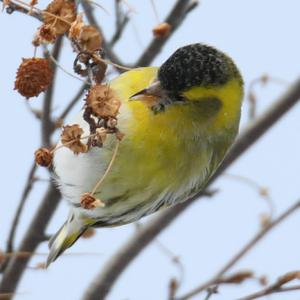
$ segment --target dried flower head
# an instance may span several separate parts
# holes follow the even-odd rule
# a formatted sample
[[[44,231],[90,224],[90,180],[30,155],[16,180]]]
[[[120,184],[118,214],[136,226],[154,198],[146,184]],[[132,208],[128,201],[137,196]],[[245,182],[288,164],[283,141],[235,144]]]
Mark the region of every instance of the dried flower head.
[[[84,231],[84,233],[80,236],[83,238],[87,239],[92,237],[96,234],[96,230],[93,228],[89,227],[88,229]]]
[[[43,24],[38,30],[35,35],[33,42],[33,45],[37,47],[38,46],[42,44],[45,44],[54,43],[57,37],[56,31],[55,30],[53,26],[49,24]]]
[[[50,150],[46,148],[41,148],[37,150],[36,150],[34,154],[35,154],[35,162],[39,165],[44,167],[48,167],[50,166],[52,162],[53,156]]]
[[[95,27],[90,25],[86,25],[81,28],[80,34],[77,40],[82,50],[92,52],[97,50],[101,48],[102,42],[102,37],[99,32]]]
[[[164,22],[155,26],[152,30],[153,33],[156,38],[163,38],[167,36],[170,32],[172,27],[171,26],[171,25],[165,22]]]
[[[76,41],[79,37],[82,29],[85,25],[85,23],[83,21],[82,14],[78,14],[76,17],[76,20],[73,22],[72,23],[70,28],[69,31],[68,35],[70,39],[75,39]]]
[[[68,125],[63,127],[63,131],[61,135],[61,141],[64,146],[67,147],[72,150],[75,154],[84,153],[88,151],[88,146],[85,144],[81,142],[82,135],[84,132],[82,128],[77,124],[72,124],[74,125]]]
[[[37,96],[42,92],[46,90],[52,81],[53,75],[53,71],[51,67],[50,63],[48,59],[40,58],[34,58],[24,59],[23,60],[17,71],[15,83],[15,88],[19,93],[27,98]]]
[[[89,193],[85,193],[81,196],[80,201],[81,207],[85,209],[94,209],[98,207],[103,207],[106,205],[99,199],[97,199]]]
[[[89,90],[86,101],[88,106],[92,109],[92,113],[97,117],[103,118],[116,117],[119,112],[119,109],[121,105],[121,103],[112,89],[107,85],[102,85],[98,84],[96,85],[95,85]]]
[[[76,19],[71,25],[69,32],[69,38],[76,41],[79,45],[80,46],[80,50],[83,51],[93,52],[101,48],[103,39],[100,33],[97,29],[96,27],[89,25],[85,25],[85,24],[82,19],[82,15],[78,14]]]
[[[52,26],[55,30],[56,35],[61,35],[65,33],[70,29],[71,23],[75,20],[76,16],[76,8],[75,3],[74,1],[62,0],[53,0],[47,7],[45,10],[43,15],[44,19],[44,23]],[[59,18],[54,17],[58,15]]]

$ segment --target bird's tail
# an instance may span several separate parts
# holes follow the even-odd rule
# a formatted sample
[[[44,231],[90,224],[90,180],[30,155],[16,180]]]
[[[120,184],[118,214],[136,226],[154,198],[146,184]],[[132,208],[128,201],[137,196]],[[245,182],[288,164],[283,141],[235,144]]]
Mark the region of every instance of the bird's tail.
[[[55,235],[50,238],[49,245],[50,251],[47,260],[46,265],[47,267],[61,255],[65,250],[73,245],[80,236],[84,233],[88,226],[83,219],[79,218],[73,213],[71,213],[68,219],[58,231]]]

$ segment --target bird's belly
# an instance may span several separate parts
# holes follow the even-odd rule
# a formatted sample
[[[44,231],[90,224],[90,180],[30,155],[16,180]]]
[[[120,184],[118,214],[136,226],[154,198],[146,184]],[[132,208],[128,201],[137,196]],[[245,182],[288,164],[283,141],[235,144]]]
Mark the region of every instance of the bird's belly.
[[[143,147],[132,148],[132,143],[127,143],[123,141],[120,146],[119,155],[116,160],[111,171],[97,192],[96,196],[103,200],[107,204],[104,208],[90,213],[95,216],[101,225],[108,224],[120,224],[132,222],[137,220],[144,216],[152,213],[164,206],[168,206],[187,199],[192,194],[199,191],[209,174],[209,165],[211,154],[208,148],[203,145],[197,149],[190,150],[191,145],[185,146],[180,143],[179,148],[170,147],[169,143],[165,144],[160,144],[160,147]]]

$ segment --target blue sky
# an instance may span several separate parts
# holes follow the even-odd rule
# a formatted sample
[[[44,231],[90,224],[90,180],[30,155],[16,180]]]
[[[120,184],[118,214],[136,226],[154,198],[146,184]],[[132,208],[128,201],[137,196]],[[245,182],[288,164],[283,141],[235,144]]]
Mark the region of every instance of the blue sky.
[[[269,83],[266,87],[256,86],[259,113],[272,104],[288,85],[299,76],[299,63],[300,43],[298,37],[300,1],[294,0],[279,1],[269,0],[236,1],[203,0],[200,5],[188,18],[153,63],[159,66],[176,48],[190,43],[201,42],[212,45],[226,52],[233,58],[243,74],[247,90],[251,81],[265,73],[282,80],[288,84]],[[180,257],[185,269],[185,277],[180,294],[209,278],[243,245],[259,230],[259,214],[269,211],[266,203],[253,188],[243,182],[224,176],[213,185],[221,191],[212,199],[198,201],[159,236],[159,240]],[[8,15],[1,13],[0,20],[2,35],[0,81],[0,90],[4,113],[1,118],[2,144],[0,160],[3,172],[2,187],[2,204],[0,212],[0,249],[4,248],[9,227],[23,187],[25,177],[31,164],[34,150],[39,147],[40,137],[39,123],[28,111],[24,99],[13,90],[15,72],[22,58],[34,55],[31,39],[39,23],[29,17],[18,14]],[[268,188],[277,212],[281,212],[299,198],[299,184],[300,152],[299,129],[300,106],[299,104],[229,169],[228,173],[247,177]],[[65,255],[46,271],[28,269],[19,287],[18,300],[53,299],[79,299],[91,280],[110,256],[136,230],[132,224],[118,228],[98,230],[96,236],[88,240],[81,240],[67,253],[90,253],[90,255]],[[168,282],[172,276],[178,276],[178,269],[155,243],[144,251],[124,273],[109,296],[108,300],[141,300],[166,299]],[[251,269],[259,275],[267,275],[271,281],[286,272],[300,268],[300,243],[299,238],[300,212],[277,228],[232,270]],[[137,12],[133,14],[133,22],[129,24],[123,40],[116,46],[116,51],[124,62],[134,62],[151,38],[151,30],[157,22],[149,1],[128,0]],[[63,108],[65,102],[77,92],[78,81],[59,71],[54,109],[57,115]],[[26,206],[17,235],[19,241],[35,211],[46,186],[45,182],[38,182]],[[256,282],[251,281],[241,287],[221,287],[219,295],[214,296],[212,300],[230,300],[260,288]],[[48,229],[49,234],[56,231],[67,215],[67,205],[62,202]],[[113,31],[113,18],[97,8],[97,17],[108,37]],[[63,66],[70,71],[74,57],[66,41],[63,56]],[[165,16],[173,1],[156,1],[161,20]],[[299,298],[299,293],[271,296],[275,300],[286,300]],[[248,123],[248,105],[245,101],[243,108],[242,128]],[[112,0],[97,0],[113,14]],[[30,263],[30,267],[43,260],[46,256],[35,256]],[[29,103],[38,108],[42,98],[35,98]],[[42,244],[37,251],[45,254],[48,250],[46,244]],[[39,176],[46,178],[44,171],[39,169]],[[194,299],[204,299],[204,295],[199,297]],[[73,113],[80,109],[79,104]],[[140,42],[135,38],[137,32]],[[46,3],[41,1],[40,8]]]

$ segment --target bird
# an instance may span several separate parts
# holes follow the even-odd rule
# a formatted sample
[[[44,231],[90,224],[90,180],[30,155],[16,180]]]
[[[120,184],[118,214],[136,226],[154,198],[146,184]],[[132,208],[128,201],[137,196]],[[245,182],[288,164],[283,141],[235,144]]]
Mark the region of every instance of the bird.
[[[75,154],[67,148],[62,148],[54,154],[54,168],[57,184],[70,205],[70,212],[66,222],[50,240],[49,244],[50,250],[47,261],[47,266],[76,242],[79,237],[90,227],[108,227],[119,226],[138,221],[143,217],[186,200],[200,192],[217,169],[233,143],[238,133],[243,95],[243,78],[237,66],[228,55],[214,47],[199,42],[178,48],[160,67],[139,67],[123,73],[109,82],[109,85],[122,101],[118,118],[118,127],[125,137],[119,143],[118,153],[113,154],[117,141],[113,136],[108,143],[100,148],[95,147],[86,153]],[[115,158],[110,170],[95,194],[105,205],[92,209],[85,209],[80,206],[80,198],[82,194],[90,192],[103,175],[114,154]],[[88,133],[88,125],[81,111],[72,122],[81,125],[84,131]]]

